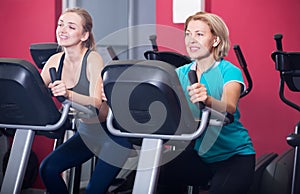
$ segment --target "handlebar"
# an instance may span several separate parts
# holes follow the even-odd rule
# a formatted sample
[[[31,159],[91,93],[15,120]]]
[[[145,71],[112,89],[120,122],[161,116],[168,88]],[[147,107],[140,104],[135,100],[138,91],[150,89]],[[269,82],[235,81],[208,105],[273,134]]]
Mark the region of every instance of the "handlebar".
[[[215,119],[218,122],[223,121],[225,125],[226,124],[229,124],[233,122],[234,121],[234,117],[231,113],[225,112],[227,113],[223,114],[211,108],[206,106],[203,102],[197,102],[196,104],[201,110],[206,109],[208,109],[210,111],[211,115],[211,117]],[[193,84],[197,82],[197,75],[195,70],[191,70],[188,72],[188,76],[191,84]]]
[[[276,34],[275,33],[274,38],[276,42],[276,47],[278,51],[283,51],[282,45],[282,41],[283,35],[281,34]]]
[[[234,45],[234,47],[233,47],[237,58],[241,67],[242,68],[247,80],[248,84],[248,86],[246,90],[245,90],[241,93],[240,98],[244,97],[245,96],[250,93],[251,89],[252,91],[253,84],[252,79],[249,72],[247,68],[247,64],[245,59],[242,53],[241,49],[239,45]]]
[[[55,67],[51,67],[49,70],[50,75],[52,83],[57,80],[57,73]],[[63,96],[58,96],[56,97],[59,102],[63,102],[67,99]]]
[[[76,108],[77,115],[81,118],[90,118],[96,116],[99,112],[99,110],[95,107],[91,105],[85,106],[82,105],[78,103],[71,101],[67,99],[63,96],[57,96],[58,101],[62,103],[63,105],[70,104],[71,104],[71,108],[72,106],[75,110]],[[52,83],[53,82],[57,80],[57,73],[55,67],[51,67],[49,70],[50,75]]]
[[[156,43],[157,36],[155,35],[151,35],[150,34],[149,39],[152,45],[153,51],[158,51],[157,41]]]

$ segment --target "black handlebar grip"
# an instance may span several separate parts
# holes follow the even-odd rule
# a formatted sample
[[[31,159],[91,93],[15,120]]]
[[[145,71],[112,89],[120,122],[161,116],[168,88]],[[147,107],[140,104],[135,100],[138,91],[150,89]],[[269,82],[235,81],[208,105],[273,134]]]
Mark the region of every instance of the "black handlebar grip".
[[[282,34],[276,34],[275,33],[274,38],[276,42],[276,47],[278,51],[283,51],[282,44],[282,36],[283,38]]]
[[[55,67],[51,67],[49,70],[50,75],[52,83],[57,80],[57,75]],[[65,101],[65,97],[63,96],[58,96],[55,98],[57,98],[59,102],[61,102]]]
[[[197,75],[195,70],[190,70],[188,73],[188,77],[191,84],[191,85],[198,82]]]
[[[188,73],[188,77],[191,84],[191,85],[198,82],[197,75],[195,70],[190,70]],[[205,105],[203,102],[199,102],[195,104],[201,109],[202,109],[206,106]]]
[[[194,70],[190,70],[188,74],[189,79],[191,84],[193,84],[197,82],[198,81],[196,71]],[[233,115],[227,112],[226,113],[225,118],[226,116],[225,123],[226,124],[232,123],[234,119]],[[202,102],[198,102],[197,104],[200,109],[206,108],[205,107],[206,105]],[[219,115],[221,113],[219,113],[213,109],[210,110],[214,113],[213,114]]]
[[[57,80],[57,75],[55,67],[51,67],[49,70],[50,76],[52,83]]]

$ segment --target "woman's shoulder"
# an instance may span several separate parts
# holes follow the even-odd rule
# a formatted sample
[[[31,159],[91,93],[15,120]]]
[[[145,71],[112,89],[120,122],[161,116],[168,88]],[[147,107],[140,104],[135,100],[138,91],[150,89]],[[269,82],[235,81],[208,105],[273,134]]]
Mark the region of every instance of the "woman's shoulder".
[[[47,63],[49,62],[53,63],[52,62],[56,63],[59,62],[63,54],[63,52],[58,52],[60,53],[56,53],[49,57],[49,60],[48,58]]]
[[[224,67],[233,68],[237,68],[237,66],[236,66],[230,61],[225,59],[221,59],[220,62],[220,64]]]
[[[50,82],[49,69],[53,67],[56,67],[54,68],[58,69],[59,63],[63,54],[63,52],[60,52],[55,54],[51,56],[50,56],[43,68],[41,72],[41,75],[45,83],[48,84]]]
[[[90,50],[89,53],[89,58],[90,56],[95,57],[101,57],[100,53],[98,51],[94,50]]]
[[[96,67],[94,66],[97,66],[101,68],[104,67],[104,64],[102,56],[96,51],[92,50],[92,52],[91,50],[87,58],[87,63],[89,67],[94,68]]]
[[[227,60],[223,59],[222,59],[219,64],[218,67],[224,70],[225,71],[241,71],[238,67],[231,62]]]
[[[235,65],[229,61],[223,59],[222,61],[221,59],[219,66],[218,64],[219,70],[223,73],[221,74],[229,80],[238,80],[243,81],[243,79],[242,70]]]
[[[50,56],[45,65],[44,68],[46,67],[47,68],[54,67],[58,67],[60,61],[63,54],[63,52],[59,52],[59,53],[54,54],[51,56]]]
[[[89,54],[87,59],[90,60],[90,59],[97,60],[101,60],[102,62],[102,57],[97,51],[93,50],[91,50]]]

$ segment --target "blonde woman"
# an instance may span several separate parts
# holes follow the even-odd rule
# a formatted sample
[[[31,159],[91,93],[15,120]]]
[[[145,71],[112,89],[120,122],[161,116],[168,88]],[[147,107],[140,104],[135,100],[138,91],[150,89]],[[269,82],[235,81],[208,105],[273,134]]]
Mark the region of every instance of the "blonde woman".
[[[185,43],[187,52],[192,59],[192,63],[184,65],[176,69],[180,81],[194,116],[199,118],[200,110],[194,103],[202,102],[206,105],[221,112],[228,112],[234,115],[234,122],[223,126],[209,126],[203,134],[191,145],[191,149],[185,152],[171,163],[169,171],[167,167],[161,171],[167,176],[160,180],[175,185],[174,182],[184,182],[186,178],[196,173],[196,181],[198,185],[210,181],[209,194],[246,194],[253,180],[255,164],[255,151],[250,137],[247,130],[240,121],[240,113],[238,104],[240,95],[245,88],[241,70],[223,58],[228,54],[230,47],[228,28],[222,19],[218,16],[214,14],[205,12],[199,12],[187,18],[184,29],[185,33]],[[188,74],[190,70],[196,71],[198,82],[191,84],[188,78]],[[176,169],[180,169],[182,173],[189,172],[186,176],[180,174],[176,174]],[[178,189],[175,193],[180,193]],[[176,160],[178,164],[176,167]]]

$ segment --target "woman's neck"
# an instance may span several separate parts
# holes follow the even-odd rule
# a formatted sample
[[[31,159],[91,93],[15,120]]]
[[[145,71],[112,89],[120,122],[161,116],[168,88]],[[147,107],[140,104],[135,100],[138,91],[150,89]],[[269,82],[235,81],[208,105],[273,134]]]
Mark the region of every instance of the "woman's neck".
[[[207,59],[196,60],[196,70],[200,73],[202,73],[206,71],[216,63],[214,62],[216,62],[214,58],[205,58]]]
[[[87,48],[79,46],[80,47],[65,48],[64,53],[65,51],[65,60],[69,61],[71,63],[77,63],[75,62],[81,61],[82,56],[86,53],[87,49]]]
[[[65,54],[63,71],[62,72],[62,77],[64,80],[67,86],[67,88],[72,88],[78,83],[80,75],[82,63],[82,61],[84,57],[84,55],[87,50],[87,48],[83,48],[77,49],[72,48],[72,49],[69,48],[64,50]]]

